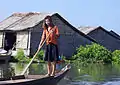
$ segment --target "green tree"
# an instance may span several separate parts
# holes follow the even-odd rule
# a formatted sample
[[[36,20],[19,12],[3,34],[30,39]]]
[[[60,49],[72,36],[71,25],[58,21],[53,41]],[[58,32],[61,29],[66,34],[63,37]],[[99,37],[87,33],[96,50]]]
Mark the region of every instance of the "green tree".
[[[13,57],[20,62],[29,62],[31,60],[27,57],[26,57],[22,48],[18,49],[17,52],[16,56]]]
[[[78,47],[76,51],[78,52],[72,56],[75,60],[76,59],[81,62],[92,63],[90,62],[94,63],[98,62],[107,63],[111,63],[112,61],[112,53],[104,47],[98,44],[94,43],[90,44],[92,45],[80,46],[79,49]]]
[[[113,58],[112,56],[113,60],[113,63],[115,63],[119,64],[120,62],[120,50],[115,50],[112,54]]]

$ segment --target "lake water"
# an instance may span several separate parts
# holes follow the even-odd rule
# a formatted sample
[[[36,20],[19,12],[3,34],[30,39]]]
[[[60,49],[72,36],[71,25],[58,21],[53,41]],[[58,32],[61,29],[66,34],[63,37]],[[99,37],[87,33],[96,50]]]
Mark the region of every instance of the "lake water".
[[[91,64],[87,65],[77,64],[71,64],[72,68],[71,69],[68,73],[58,84],[59,85],[120,85],[120,65],[116,64],[118,65],[113,65],[109,64],[105,65],[106,64]],[[28,64],[20,63],[10,63],[8,64],[0,64],[0,77],[6,77],[6,75],[9,76],[13,75],[17,75],[21,74],[23,70],[27,65]],[[27,72],[27,74],[46,74],[47,72],[46,64],[42,63],[35,63],[33,64],[29,67],[29,68]],[[64,64],[63,65],[64,67]]]

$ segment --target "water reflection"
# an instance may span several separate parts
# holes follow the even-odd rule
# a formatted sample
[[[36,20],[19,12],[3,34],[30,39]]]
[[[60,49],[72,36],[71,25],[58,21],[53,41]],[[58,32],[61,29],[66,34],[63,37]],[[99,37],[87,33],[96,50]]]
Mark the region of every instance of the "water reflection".
[[[40,63],[34,63],[30,65],[26,73],[28,76],[28,74],[32,75],[32,74],[36,75],[39,74],[43,74],[47,73],[47,69],[46,71],[47,67],[46,69],[46,64]],[[16,75],[20,75],[25,68],[28,64],[26,63],[10,63],[10,66],[13,67],[14,67],[14,71]]]
[[[119,65],[114,65],[108,64],[110,65],[106,64],[108,65],[98,64],[92,64],[86,65],[78,64],[80,65],[73,64],[71,71],[72,71],[71,74],[68,74],[72,76],[71,81],[69,84],[70,85],[120,85],[119,83],[120,79],[120,69]]]
[[[118,65],[113,65],[109,64],[105,65],[101,64],[88,64],[90,65],[77,64],[73,63],[75,64],[71,64],[72,66],[71,70],[68,73],[64,78],[64,79],[61,80],[58,85],[120,85],[120,66]],[[20,63],[11,63],[7,64],[1,64],[0,67],[0,77],[2,78],[4,77],[17,75],[21,74],[24,69],[27,65],[28,64]],[[32,63],[27,72],[27,74],[36,74],[34,75],[41,74],[46,74],[47,72],[46,64],[40,63]]]
[[[42,64],[41,62],[41,64],[39,63],[37,64],[32,64],[29,69],[29,74],[36,74],[34,75],[41,74],[46,74],[47,72],[47,68],[46,64]]]
[[[15,76],[15,72],[13,67],[9,66],[11,65],[7,63],[5,64],[0,64],[0,78],[5,78],[13,76]]]

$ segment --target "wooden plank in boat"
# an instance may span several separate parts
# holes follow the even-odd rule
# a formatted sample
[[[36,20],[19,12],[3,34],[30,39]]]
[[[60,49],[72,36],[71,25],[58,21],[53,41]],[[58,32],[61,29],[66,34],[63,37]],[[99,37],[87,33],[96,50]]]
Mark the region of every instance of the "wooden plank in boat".
[[[20,79],[16,80],[10,80],[4,81],[0,81],[0,84],[13,83],[26,82],[27,81],[36,80],[34,79]]]
[[[45,75],[27,75],[26,78],[31,79],[38,79],[46,77]]]
[[[11,83],[17,83],[22,82],[31,81],[36,79],[40,79],[46,77],[43,75],[28,75],[27,78],[23,79],[12,80],[0,81],[0,84]]]

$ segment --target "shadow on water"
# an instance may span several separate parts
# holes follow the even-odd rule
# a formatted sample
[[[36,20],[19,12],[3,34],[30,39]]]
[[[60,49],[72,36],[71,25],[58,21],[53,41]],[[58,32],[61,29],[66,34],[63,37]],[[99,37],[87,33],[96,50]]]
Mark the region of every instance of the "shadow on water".
[[[101,64],[91,64],[87,65],[79,64],[71,64],[72,68],[71,69],[68,73],[58,84],[59,85],[120,85],[120,65],[113,65],[109,64],[105,65]],[[17,75],[21,74],[23,70],[27,65],[28,64],[20,63],[10,63],[8,64],[0,64],[0,76],[1,78],[6,77]],[[40,63],[33,63],[29,68],[27,72],[27,74],[36,74],[34,75],[41,74],[46,74],[47,72],[47,68],[46,64]]]

